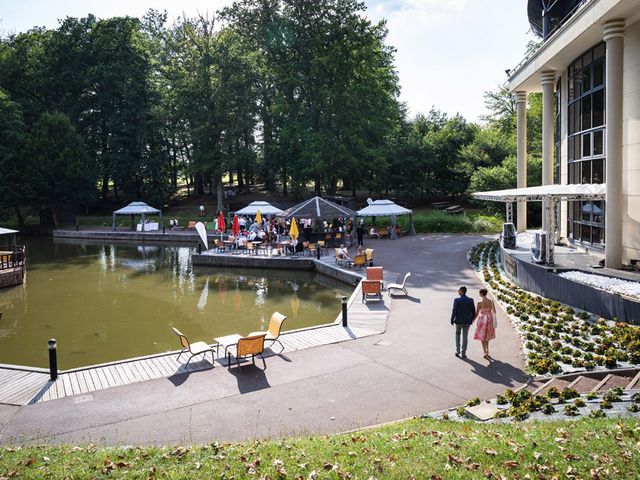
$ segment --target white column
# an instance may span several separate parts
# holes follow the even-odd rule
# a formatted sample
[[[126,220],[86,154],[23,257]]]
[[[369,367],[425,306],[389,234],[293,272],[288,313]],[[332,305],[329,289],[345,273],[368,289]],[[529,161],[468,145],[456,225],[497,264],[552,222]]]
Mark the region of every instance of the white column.
[[[605,263],[608,268],[619,268],[622,264],[622,170],[623,110],[622,103],[623,81],[623,62],[624,20],[613,20],[605,23],[603,37],[606,43],[606,135],[606,195],[605,220],[606,224]]]
[[[517,122],[517,188],[525,188],[527,185],[527,91],[516,91]],[[522,232],[526,231],[527,221],[527,201],[517,202],[517,231]]]
[[[541,82],[543,90],[542,107],[542,185],[548,185],[553,184],[554,150],[554,120],[555,116],[554,101],[555,71],[544,71],[541,75]]]

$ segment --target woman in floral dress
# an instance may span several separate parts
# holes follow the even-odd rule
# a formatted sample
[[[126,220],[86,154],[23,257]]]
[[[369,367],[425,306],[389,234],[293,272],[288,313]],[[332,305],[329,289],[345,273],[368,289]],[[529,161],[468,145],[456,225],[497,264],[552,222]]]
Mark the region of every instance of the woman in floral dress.
[[[476,321],[476,329],[474,335],[474,339],[481,341],[485,359],[491,359],[489,352],[489,341],[495,338],[495,318],[496,310],[494,302],[487,298],[487,290],[482,288],[479,292],[481,299],[477,302]]]

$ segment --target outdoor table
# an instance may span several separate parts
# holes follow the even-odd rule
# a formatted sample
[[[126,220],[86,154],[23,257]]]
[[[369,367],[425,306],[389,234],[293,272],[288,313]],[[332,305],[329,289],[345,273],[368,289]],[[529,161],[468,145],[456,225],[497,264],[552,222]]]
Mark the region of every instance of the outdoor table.
[[[234,240],[223,240],[223,243],[229,246],[229,248],[236,243]]]
[[[284,250],[285,250],[287,246],[289,246],[291,242],[287,241],[283,241],[279,242],[276,242],[276,248],[279,252],[280,250],[280,254],[283,255],[285,254]]]
[[[238,334],[227,335],[227,336],[213,338],[216,343],[216,355],[219,356],[219,346],[223,346],[225,350],[225,357],[227,352],[226,351],[229,346],[237,345],[239,339],[244,338]]]

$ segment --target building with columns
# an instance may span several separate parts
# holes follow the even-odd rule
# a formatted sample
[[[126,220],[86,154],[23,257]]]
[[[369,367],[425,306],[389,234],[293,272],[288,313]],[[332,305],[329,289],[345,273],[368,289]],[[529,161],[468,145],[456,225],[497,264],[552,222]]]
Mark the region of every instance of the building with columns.
[[[528,0],[528,13],[532,29],[542,37],[542,44],[509,72],[509,85],[517,100],[517,122],[518,188],[526,187],[526,104],[528,93],[543,92],[542,154],[543,166],[542,184],[606,184],[606,200],[564,201],[559,208],[558,221],[561,236],[577,244],[604,251],[606,266],[616,268],[640,258],[640,0]],[[517,209],[517,230],[526,230],[526,205],[519,203]]]

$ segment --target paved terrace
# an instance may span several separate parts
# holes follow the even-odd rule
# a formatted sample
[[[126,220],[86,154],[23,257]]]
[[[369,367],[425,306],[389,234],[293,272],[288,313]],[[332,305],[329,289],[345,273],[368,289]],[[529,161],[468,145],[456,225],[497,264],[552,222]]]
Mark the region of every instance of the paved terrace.
[[[410,297],[397,296],[392,301],[386,331],[354,340],[288,352],[240,368],[219,368],[175,374],[171,376],[86,393],[26,406],[0,406],[0,443],[20,442],[37,443],[163,444],[196,443],[336,432],[407,417],[460,404],[475,396],[489,398],[509,387],[516,387],[526,380],[516,334],[504,315],[499,315],[498,337],[492,344],[492,354],[496,360],[490,363],[483,359],[479,342],[471,341],[467,361],[453,356],[453,330],[449,323],[451,303],[459,284],[466,284],[474,294],[482,285],[466,262],[466,253],[471,246],[484,238],[479,236],[429,235],[390,240],[370,240],[364,245],[375,248],[376,264],[383,265],[388,273],[398,275],[413,272],[409,284]]]

